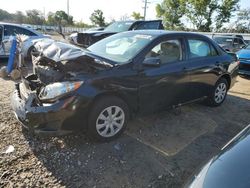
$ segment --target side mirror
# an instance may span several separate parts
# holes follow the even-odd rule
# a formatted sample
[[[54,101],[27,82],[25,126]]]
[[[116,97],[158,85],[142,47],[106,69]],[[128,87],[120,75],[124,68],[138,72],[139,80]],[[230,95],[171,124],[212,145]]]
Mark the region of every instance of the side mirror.
[[[161,65],[161,62],[160,58],[156,57],[148,57],[150,58],[145,58],[144,62],[143,60],[143,65],[147,66],[158,67]]]
[[[233,59],[234,61],[238,61],[239,60],[237,54],[231,52],[227,52]]]

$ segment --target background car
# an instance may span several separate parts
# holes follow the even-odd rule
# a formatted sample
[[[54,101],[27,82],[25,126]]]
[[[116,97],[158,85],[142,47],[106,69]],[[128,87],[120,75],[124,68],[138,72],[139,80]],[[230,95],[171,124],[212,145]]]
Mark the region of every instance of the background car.
[[[219,44],[223,49],[229,52],[236,52],[240,50],[246,46],[247,46],[247,42],[246,44],[243,39],[242,38],[242,37],[233,36],[229,36],[225,35],[226,36],[219,36],[213,37],[213,40]]]
[[[194,175],[185,186],[185,188],[250,188],[250,163],[249,159],[250,153],[250,125],[244,129],[235,137],[227,144],[223,147],[220,153],[214,157],[205,165],[202,168],[195,176]]]
[[[239,70],[239,74],[246,75],[250,76],[250,45],[249,45],[243,49],[241,49],[241,50],[237,52],[238,58],[239,56],[240,65]]]
[[[18,25],[17,24],[3,23],[0,22],[0,57],[8,57],[10,52],[10,49],[12,42],[13,37],[17,35],[24,35],[29,36],[29,40],[28,38],[25,42],[25,44],[23,47],[23,51],[24,57],[28,58],[26,59],[31,59],[31,53],[33,49],[34,49],[33,44],[31,41],[35,39],[49,38],[51,37],[42,34],[38,32],[24,26]]]
[[[136,30],[155,29],[164,29],[163,25],[161,20],[155,20],[145,21],[139,20],[141,21],[121,21],[115,22],[106,27],[104,30],[98,30],[100,31],[94,30],[89,30],[85,32],[77,33],[70,35],[69,40],[70,43],[85,47],[87,47],[102,39],[117,33],[132,30]]]
[[[81,127],[86,126],[89,137],[101,140],[108,140],[116,137],[123,132],[129,119],[138,115],[144,115],[163,110],[176,106],[181,106],[192,102],[204,100],[208,106],[220,106],[226,98],[228,90],[234,85],[238,67],[238,60],[235,54],[230,55],[223,50],[213,41],[205,36],[191,33],[171,32],[160,30],[142,30],[119,33],[106,38],[92,45],[86,50],[62,42],[44,43],[39,42],[34,46],[39,47],[38,57],[33,63],[34,74],[24,78],[22,83],[18,84],[12,98],[12,107],[19,120],[28,127],[38,133],[58,133],[73,130],[78,121]]]

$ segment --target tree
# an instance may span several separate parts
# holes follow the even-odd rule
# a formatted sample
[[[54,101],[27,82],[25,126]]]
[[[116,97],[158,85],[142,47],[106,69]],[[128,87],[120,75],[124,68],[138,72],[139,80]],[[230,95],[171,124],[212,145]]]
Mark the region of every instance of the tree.
[[[220,6],[218,11],[218,15],[216,19],[216,28],[217,30],[221,28],[222,27],[224,23],[229,22],[231,17],[232,17],[233,12],[234,12],[239,8],[238,6],[239,0],[223,0],[221,6]]]
[[[56,11],[56,13],[54,15],[54,20],[59,26],[64,25],[62,26],[69,25],[73,25],[73,17],[69,15],[64,11],[60,10],[62,11]]]
[[[24,13],[20,11],[16,11],[16,12],[13,16],[13,17],[15,21],[15,22],[20,23],[25,23],[26,18],[27,19],[26,15],[24,15]]]
[[[1,9],[0,10],[0,21],[7,21],[12,20],[12,15],[6,11]]]
[[[239,11],[237,15],[238,19],[236,20],[241,20],[246,27],[249,33],[250,27],[250,8],[246,8],[248,9],[243,9]]]
[[[157,4],[156,9],[157,17],[162,18],[166,29],[177,29],[183,25],[180,20],[183,16],[185,13],[185,1],[183,0],[164,0],[161,4]]]
[[[94,26],[95,25],[101,27],[105,26],[105,17],[103,16],[103,12],[101,10],[97,9],[98,10],[93,10],[95,11],[91,14],[90,19]]]
[[[212,19],[213,16],[216,11],[219,7],[218,2],[217,0],[187,0],[186,9],[186,15],[194,26],[195,26],[197,30],[201,31],[205,31],[207,32],[211,31]]]
[[[140,20],[144,18],[141,14],[137,12],[133,12],[131,16],[136,20]]]
[[[26,23],[31,24],[37,25],[41,25],[45,22],[45,18],[44,18],[42,13],[41,12],[41,11],[34,9],[32,10],[27,10],[26,13],[27,17],[26,18]]]

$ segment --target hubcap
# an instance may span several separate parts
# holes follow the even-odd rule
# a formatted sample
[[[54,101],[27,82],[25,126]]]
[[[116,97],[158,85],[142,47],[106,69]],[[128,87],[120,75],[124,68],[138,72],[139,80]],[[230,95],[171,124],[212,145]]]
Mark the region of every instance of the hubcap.
[[[217,87],[215,91],[215,102],[219,104],[220,103],[224,100],[225,96],[226,96],[227,88],[225,83],[220,83]]]
[[[99,114],[99,115],[96,122],[96,129],[99,135],[103,136],[104,137],[111,137],[117,134],[122,128],[124,124],[125,119],[125,115],[123,110],[120,107],[116,106],[111,106],[106,108]]]

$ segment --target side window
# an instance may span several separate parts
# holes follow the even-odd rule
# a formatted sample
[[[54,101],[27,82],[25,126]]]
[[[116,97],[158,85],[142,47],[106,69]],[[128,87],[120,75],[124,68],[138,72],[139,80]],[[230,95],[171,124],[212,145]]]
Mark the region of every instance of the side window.
[[[238,46],[239,44],[239,39],[237,38],[235,38],[233,44],[234,46]]]
[[[13,26],[9,26],[8,25],[4,26],[4,36],[11,36],[15,35],[15,31]]]
[[[8,26],[4,26],[4,35],[7,36],[15,36],[17,34],[21,34],[29,36],[35,36],[36,34],[26,29],[14,26],[10,26],[6,25]]]
[[[158,29],[159,27],[159,22],[145,22],[147,23],[143,23],[139,25],[134,29],[136,30],[141,30],[154,29]]]
[[[18,27],[16,27],[16,34],[20,34],[30,36],[35,36],[36,34],[26,29]]]
[[[175,39],[176,40],[168,40],[161,43],[154,47],[146,56],[146,58],[158,57],[161,61],[162,64],[165,64],[173,62],[182,60],[182,52],[181,43],[179,40]]]
[[[242,39],[238,39],[239,41],[239,45],[244,45],[244,43]]]
[[[194,39],[188,39],[188,43],[190,51],[189,53],[189,57],[192,58],[205,57],[214,56],[218,55],[218,54],[215,48],[207,42],[202,40]]]

